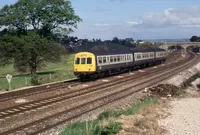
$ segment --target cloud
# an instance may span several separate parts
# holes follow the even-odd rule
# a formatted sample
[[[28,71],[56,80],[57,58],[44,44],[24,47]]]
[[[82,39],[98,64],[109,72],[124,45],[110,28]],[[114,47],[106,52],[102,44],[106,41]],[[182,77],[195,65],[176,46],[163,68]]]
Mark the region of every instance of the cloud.
[[[200,5],[195,5],[197,6],[192,6],[179,9],[174,9],[170,8],[165,10],[161,13],[149,13],[143,16],[142,16],[138,18],[142,21],[138,22],[134,22],[133,25],[134,23],[133,27],[140,28],[146,28],[144,29],[153,28],[158,28],[177,27],[200,27]],[[130,25],[130,22],[129,23]]]
[[[114,19],[107,19],[99,21],[94,21],[90,22],[86,20],[86,21],[81,24],[73,35],[75,35],[81,38],[86,38],[93,39],[91,38],[111,39],[116,36],[120,38],[133,37],[131,38],[138,39],[147,39],[170,38],[189,38],[193,35],[200,35],[200,30],[199,32],[200,24],[200,5],[196,5],[194,6],[189,6],[184,8],[176,9],[169,8],[162,11],[158,13],[148,13],[142,16],[137,17],[133,18],[130,14],[130,20],[123,20],[119,18],[118,20]]]
[[[133,21],[129,21],[126,23],[132,26],[137,25],[138,25],[142,23],[142,21],[140,22]]]
[[[110,27],[119,25],[121,24],[113,24],[101,23],[97,23],[95,24],[94,25],[94,26],[99,27]]]

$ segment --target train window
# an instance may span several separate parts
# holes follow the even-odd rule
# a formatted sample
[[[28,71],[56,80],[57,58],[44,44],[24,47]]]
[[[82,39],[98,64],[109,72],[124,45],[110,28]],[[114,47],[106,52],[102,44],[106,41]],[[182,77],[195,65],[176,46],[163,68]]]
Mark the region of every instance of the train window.
[[[114,56],[114,62],[118,61],[117,60],[117,56]]]
[[[123,61],[123,56],[120,56],[120,61]]]
[[[92,58],[87,58],[87,64],[92,64]]]
[[[124,58],[125,62],[127,60],[126,56],[125,54]]]
[[[75,64],[80,64],[80,58],[76,58]]]
[[[119,63],[120,59],[120,56],[117,56],[117,60]]]
[[[132,59],[130,54],[129,57],[130,62]]]
[[[99,64],[102,64],[102,57],[99,57],[98,60]]]
[[[106,63],[106,57],[103,57],[103,63]]]
[[[128,62],[128,55],[126,55],[126,59]]]
[[[86,64],[86,58],[81,58],[81,64]]]
[[[110,56],[110,61],[112,64],[113,60],[113,56]]]
[[[110,57],[108,55],[107,57],[107,63],[109,63],[109,61]]]

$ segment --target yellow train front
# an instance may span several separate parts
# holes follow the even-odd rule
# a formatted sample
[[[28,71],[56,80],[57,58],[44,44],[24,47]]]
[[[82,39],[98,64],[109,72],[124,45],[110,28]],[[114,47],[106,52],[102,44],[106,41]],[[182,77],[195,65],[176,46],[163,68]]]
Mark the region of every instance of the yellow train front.
[[[75,53],[74,64],[74,74],[79,78],[82,80],[88,78],[90,78],[95,71],[96,73],[96,62],[95,55],[93,53],[87,52],[80,52],[76,54]]]

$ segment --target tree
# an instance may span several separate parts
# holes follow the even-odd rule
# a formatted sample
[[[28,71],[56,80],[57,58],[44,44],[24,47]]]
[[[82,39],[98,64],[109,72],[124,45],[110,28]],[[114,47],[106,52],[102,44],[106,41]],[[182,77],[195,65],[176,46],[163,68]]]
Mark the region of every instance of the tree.
[[[37,32],[33,31],[30,31],[23,35],[18,36],[13,34],[7,34],[3,35],[0,39],[0,54],[3,54],[3,57],[0,57],[0,64],[3,65],[14,63],[14,67],[19,71],[23,72],[30,71],[31,74],[36,73],[37,69],[43,64],[46,62],[56,62],[60,60],[63,48],[58,44],[45,38],[40,36]]]
[[[14,4],[9,6],[7,5],[0,9],[0,27],[4,26],[8,27],[12,27],[16,28],[19,32],[23,32],[29,30],[27,29],[32,29],[36,31],[40,31],[42,35],[46,36],[51,33],[55,30],[59,31],[60,33],[65,32],[71,32],[72,28],[76,28],[77,27],[77,23],[81,21],[80,17],[76,15],[72,7],[71,6],[71,2],[67,0],[17,0],[19,1]]]
[[[190,40],[190,42],[200,42],[200,37],[196,36],[192,36]]]
[[[119,39],[116,37],[114,37],[112,41],[113,43],[118,44],[119,44]]]
[[[55,43],[67,34],[72,31],[72,29],[77,27],[78,22],[82,21],[78,15],[76,15],[73,9],[69,0],[17,0],[19,1],[12,5],[7,5],[0,9],[0,27],[4,27],[7,28],[0,32],[0,67],[14,62],[14,66],[17,70],[24,71],[29,71],[32,73],[36,73],[36,71],[40,66],[46,62],[51,62],[58,61],[62,55],[61,50],[64,50],[60,44]],[[73,40],[77,41],[76,36]]]

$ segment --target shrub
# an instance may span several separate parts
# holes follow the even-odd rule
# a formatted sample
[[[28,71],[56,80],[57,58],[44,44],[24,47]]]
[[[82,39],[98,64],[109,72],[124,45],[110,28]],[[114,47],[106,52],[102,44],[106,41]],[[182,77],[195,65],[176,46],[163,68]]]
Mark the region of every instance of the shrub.
[[[41,83],[39,81],[39,76],[38,75],[34,75],[31,79],[31,81],[30,81],[32,85],[40,85]]]
[[[122,126],[122,123],[118,122],[112,122],[110,123],[105,127],[101,129],[100,134],[101,135],[113,135],[119,133],[120,130]]]

